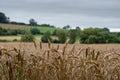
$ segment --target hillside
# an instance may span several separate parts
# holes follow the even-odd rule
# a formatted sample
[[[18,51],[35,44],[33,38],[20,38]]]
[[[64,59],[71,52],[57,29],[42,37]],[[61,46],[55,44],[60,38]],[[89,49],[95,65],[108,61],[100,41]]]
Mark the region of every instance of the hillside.
[[[9,24],[4,24],[0,23],[0,27],[7,29],[27,29],[34,28],[34,27],[39,29],[41,33],[42,32],[43,33],[47,31],[50,31],[50,33],[54,33],[53,32],[56,28],[45,26],[35,26],[33,27],[25,25],[21,25]]]
[[[0,27],[8,29],[18,29],[25,28],[29,28],[31,26],[21,25],[9,24],[4,24],[0,23]]]

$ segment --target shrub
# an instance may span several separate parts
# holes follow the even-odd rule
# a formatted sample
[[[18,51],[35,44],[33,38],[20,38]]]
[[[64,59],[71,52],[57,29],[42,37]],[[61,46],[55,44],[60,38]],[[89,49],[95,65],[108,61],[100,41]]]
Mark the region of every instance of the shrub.
[[[77,37],[77,33],[76,30],[70,30],[69,33],[69,40],[70,38],[69,43],[73,43],[71,44],[75,43]]]
[[[5,39],[0,39],[0,42],[11,42]]]
[[[30,31],[33,35],[40,34],[40,30],[37,28],[31,28]]]
[[[51,41],[53,42],[51,43],[60,43],[59,40],[55,39]]]
[[[52,41],[51,35],[49,31],[48,31],[44,33],[41,39],[42,42],[47,43],[49,40]]]
[[[9,35],[17,35],[18,34],[17,29],[12,29],[14,30],[10,29],[8,30],[7,30]]]
[[[26,34],[21,36],[21,41],[26,42],[30,42],[34,41],[35,38],[34,37],[31,33],[26,33]]]
[[[81,35],[80,38],[80,42],[85,43],[119,43],[120,41],[119,37],[118,36],[114,34],[110,34],[108,30],[107,29],[95,28],[88,28],[83,30]]]
[[[65,31],[62,29],[58,30],[57,31],[57,36],[60,43],[65,43],[67,39],[67,35]]]
[[[52,35],[56,36],[57,34],[57,29],[54,30]]]
[[[13,39],[13,42],[17,42],[18,40],[17,39]]]

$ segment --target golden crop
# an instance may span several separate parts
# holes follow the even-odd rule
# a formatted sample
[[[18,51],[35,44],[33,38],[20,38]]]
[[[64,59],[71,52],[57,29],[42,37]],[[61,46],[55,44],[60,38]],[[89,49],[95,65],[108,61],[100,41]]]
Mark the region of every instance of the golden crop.
[[[25,52],[25,51],[20,49],[14,48],[11,50],[3,48],[0,48],[0,80],[120,80],[120,54],[112,50],[110,51],[104,51],[96,50],[92,48],[88,47],[82,47],[77,50],[76,51],[76,46],[71,47],[70,49],[66,43],[62,49],[61,46],[55,46],[50,43],[47,45],[43,47],[42,43],[39,44],[39,45],[34,42],[34,44],[35,52]]]

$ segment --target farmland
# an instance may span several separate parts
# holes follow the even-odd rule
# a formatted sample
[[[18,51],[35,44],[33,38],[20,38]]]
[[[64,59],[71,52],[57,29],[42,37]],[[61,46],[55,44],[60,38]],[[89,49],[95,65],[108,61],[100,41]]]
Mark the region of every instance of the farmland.
[[[19,36],[0,36],[0,39],[3,40],[7,40],[7,42],[11,42],[15,40],[20,41],[21,37],[21,35],[17,35]],[[35,35],[34,38],[35,36],[35,41],[40,42],[41,40],[42,35]],[[53,36],[52,37],[53,39],[57,39],[57,37]]]
[[[8,24],[4,24],[0,23],[0,27],[7,29],[18,29],[30,27],[31,26],[19,25]]]
[[[0,27],[7,29],[23,29],[24,30],[25,29],[36,28],[40,30],[40,32],[44,33],[48,31],[50,31],[50,33],[54,33],[53,32],[56,28],[49,27],[45,26],[36,26],[32,27],[27,25],[22,25],[10,24],[4,24],[0,23]]]
[[[41,37],[44,33],[48,31],[52,34],[53,34],[54,30],[58,29],[56,28],[49,27],[43,26],[34,26],[34,27],[26,25],[22,25],[10,24],[4,24],[0,23],[0,27],[2,27],[4,29],[17,30],[24,31],[26,32],[32,28],[37,28],[40,32],[42,34],[34,35],[35,39],[35,40],[39,42],[41,38]],[[0,40],[4,40],[3,41],[5,40],[9,42],[10,41],[14,41],[15,40],[20,41],[21,37],[21,35],[22,35],[24,34],[20,34],[16,35],[4,35],[6,36],[2,35],[0,36]],[[55,38],[53,35],[52,38]],[[8,31],[9,31],[10,30],[8,30]],[[6,33],[6,32],[5,31],[5,33]]]
[[[73,44],[75,45],[69,44],[55,44],[47,43],[49,44],[37,43],[29,43],[16,42],[12,43],[0,43],[1,48],[0,49],[0,80],[120,80],[120,45],[118,44]]]

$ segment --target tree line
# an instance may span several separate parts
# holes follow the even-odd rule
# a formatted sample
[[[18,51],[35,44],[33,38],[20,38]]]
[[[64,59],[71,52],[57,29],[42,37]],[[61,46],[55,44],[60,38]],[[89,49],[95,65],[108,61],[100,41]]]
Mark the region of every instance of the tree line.
[[[64,26],[63,29],[58,29],[56,28],[52,34],[48,31],[44,33],[42,33],[36,28],[35,27],[30,29],[29,32],[30,35],[28,37],[28,32],[26,30],[18,29],[12,29],[14,30],[9,29],[5,29],[0,27],[0,35],[19,35],[17,34],[25,35],[21,37],[25,37],[20,39],[22,39],[22,41],[30,41],[34,40],[33,34],[34,35],[42,34],[43,35],[41,39],[42,42],[46,42],[50,41],[54,43],[64,43],[66,42],[71,43],[75,43],[77,39],[81,43],[87,43],[85,44],[94,43],[120,43],[120,32],[116,32],[114,33],[110,32],[108,28],[92,28],[92,27],[84,29],[85,30],[81,30],[80,27],[76,27],[76,29],[70,29],[70,26],[68,25],[66,26]],[[33,19],[31,19],[29,20],[29,24],[27,24],[20,22],[10,21],[10,18],[5,15],[4,13],[0,12],[0,23],[14,24],[25,25],[38,26],[37,22]],[[55,26],[52,26],[48,24],[42,24],[42,26],[54,27],[55,29]],[[56,39],[52,39],[51,35],[52,36],[56,36],[58,38]],[[29,38],[30,37],[32,38]],[[27,39],[29,40],[26,40]]]
[[[71,29],[67,31],[64,29],[58,29],[54,31],[54,36],[58,37],[55,39],[51,36],[53,36],[49,31],[45,32],[41,38],[41,41],[45,43],[49,42],[49,41],[53,43],[67,43],[65,42],[72,44],[76,42],[78,39],[80,43],[87,44],[91,44],[98,43],[96,44],[107,43],[120,43],[120,37],[117,35],[113,33],[111,33],[110,34],[109,29],[105,28],[87,28],[83,30],[79,29]],[[32,37],[33,40],[30,41],[33,41],[34,39],[32,35],[32,34],[29,33]],[[28,37],[28,34],[26,34],[26,35],[23,36],[26,37],[24,36]],[[26,41],[25,39],[24,41]]]
[[[13,35],[24,35],[26,34],[25,38],[26,37],[27,37],[28,34],[32,35],[32,36],[36,35],[40,35],[41,34],[42,36],[41,40],[42,42],[46,42],[50,41],[54,43],[64,43],[68,41],[68,43],[72,43],[72,44],[76,42],[77,40],[81,43],[89,44],[90,43],[120,43],[120,33],[112,33],[108,30],[110,29],[104,28],[86,28],[82,30],[80,28],[65,30],[67,29],[60,29],[56,28],[53,32],[54,33],[50,33],[49,31],[44,32],[46,33],[40,33],[42,32],[39,29],[34,27],[35,28],[25,29],[5,29],[0,27],[0,36]],[[56,39],[52,39],[54,38],[52,36],[58,37]],[[28,32],[29,30],[29,33]]]
[[[55,26],[48,24],[41,24],[41,25],[37,23],[38,22],[34,19],[33,18],[29,19],[29,23],[28,24],[23,22],[21,22],[11,21],[10,18],[5,15],[5,13],[1,12],[0,13],[0,23],[11,24],[22,25],[35,26],[42,26],[55,28]]]

